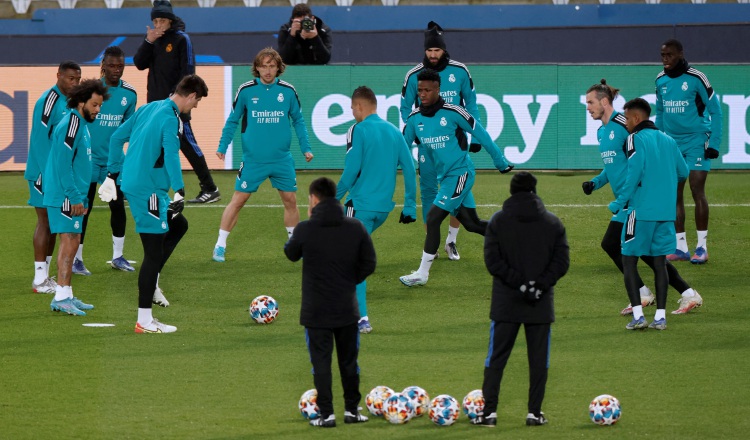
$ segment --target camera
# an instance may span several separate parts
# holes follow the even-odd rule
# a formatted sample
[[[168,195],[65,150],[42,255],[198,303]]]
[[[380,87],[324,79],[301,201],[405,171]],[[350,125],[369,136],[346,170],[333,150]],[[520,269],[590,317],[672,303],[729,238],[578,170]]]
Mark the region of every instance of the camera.
[[[309,32],[314,30],[315,26],[315,19],[309,16],[305,16],[301,21],[301,27],[304,31],[308,31]]]

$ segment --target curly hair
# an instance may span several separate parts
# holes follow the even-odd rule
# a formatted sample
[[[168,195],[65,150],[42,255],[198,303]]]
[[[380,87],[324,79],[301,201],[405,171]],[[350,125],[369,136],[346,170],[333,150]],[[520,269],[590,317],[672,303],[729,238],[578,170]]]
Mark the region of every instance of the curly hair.
[[[108,87],[104,85],[100,79],[89,79],[81,81],[77,86],[73,87],[68,97],[67,108],[76,108],[81,103],[86,103],[91,99],[93,94],[97,94],[102,96],[104,101],[108,100],[110,96],[108,92]]]
[[[428,68],[421,71],[417,76],[417,81],[433,81],[441,83],[441,79],[439,73],[436,71]]]

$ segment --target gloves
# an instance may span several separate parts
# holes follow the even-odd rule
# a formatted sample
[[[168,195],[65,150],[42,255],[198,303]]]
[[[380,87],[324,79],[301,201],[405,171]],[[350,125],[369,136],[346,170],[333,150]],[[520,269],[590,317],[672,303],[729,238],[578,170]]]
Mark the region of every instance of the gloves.
[[[508,165],[505,169],[499,170],[501,174],[505,174],[510,172],[510,171],[514,169],[514,166],[512,165]]]
[[[98,190],[99,197],[102,202],[108,203],[114,200],[117,200],[117,195],[116,180],[118,176],[118,173],[113,174],[109,172],[105,180]]]
[[[179,214],[183,211],[184,207],[184,188],[175,192],[173,200],[169,205],[167,210],[172,211],[172,218]]]
[[[405,215],[403,211],[402,211],[400,215],[399,223],[408,224],[416,221],[416,218],[410,215]]]
[[[620,210],[621,209],[619,205],[618,205],[615,200],[608,205],[608,209],[614,214],[617,214]]]
[[[469,152],[474,153],[480,152],[482,148],[481,144],[475,143],[471,143],[469,146]]]
[[[591,195],[595,188],[595,185],[593,181],[587,181],[582,183],[582,187],[584,194],[589,195]]]
[[[544,292],[540,288],[535,287],[536,281],[529,281],[522,285],[519,289],[524,296],[527,302],[532,304],[540,299]]]
[[[704,155],[705,159],[717,159],[719,156],[719,152],[716,148],[709,147],[705,150]]]

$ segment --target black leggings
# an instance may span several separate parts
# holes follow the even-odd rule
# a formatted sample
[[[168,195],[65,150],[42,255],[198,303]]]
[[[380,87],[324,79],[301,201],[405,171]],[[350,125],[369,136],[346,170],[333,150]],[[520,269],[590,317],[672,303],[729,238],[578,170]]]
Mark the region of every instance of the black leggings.
[[[638,274],[637,265],[638,257],[632,256],[622,256],[623,263],[625,284],[630,302],[633,307],[641,305],[639,290],[642,283]],[[667,290],[669,281],[666,268],[666,256],[657,256],[653,258],[657,309],[666,309]]]
[[[117,194],[117,200],[112,200],[109,204],[111,215],[110,222],[113,237],[124,237],[127,223],[124,202],[124,196],[119,185],[116,186]],[[83,219],[83,224],[80,244],[83,244],[86,233],[88,221],[93,208],[96,195],[96,189],[97,185],[95,182],[90,185],[87,196],[88,200],[88,209]]]
[[[172,211],[168,211],[167,216],[169,229],[167,233],[159,234],[141,233],[140,235],[144,251],[144,257],[139,274],[138,282],[139,298],[139,308],[151,308],[153,297],[156,287],[158,276],[167,261],[179,242],[188,230],[188,223],[186,218],[181,213],[172,218]]]
[[[440,241],[440,227],[445,218],[449,216],[449,212],[442,209],[435,205],[432,205],[427,216],[427,234],[424,247],[424,252],[433,255],[437,253]],[[456,217],[467,231],[479,234],[484,236],[487,225],[487,221],[479,219],[475,208],[467,208],[462,206],[459,211]]]

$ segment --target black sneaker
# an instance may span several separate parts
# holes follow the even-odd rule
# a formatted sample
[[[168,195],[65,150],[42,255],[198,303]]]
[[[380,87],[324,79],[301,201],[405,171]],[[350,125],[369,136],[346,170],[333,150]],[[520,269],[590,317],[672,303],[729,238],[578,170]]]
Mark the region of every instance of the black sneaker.
[[[213,203],[221,200],[221,196],[218,187],[216,190],[211,192],[207,192],[201,191],[195,199],[188,200],[188,203],[199,203],[204,204]]]
[[[358,412],[351,413],[353,412],[346,411],[344,416],[344,420],[346,424],[359,423],[363,423],[369,421],[368,417],[364,416]]]
[[[311,426],[324,427],[328,428],[329,427],[334,427],[336,426],[335,415],[331,414],[333,415],[331,415],[324,419],[320,417],[309,422]]]
[[[479,416],[470,422],[475,425],[493,428],[496,426],[497,420],[497,416],[495,412],[492,412],[487,417]]]
[[[529,426],[538,426],[543,425],[548,423],[548,421],[545,416],[543,412],[540,412],[538,416],[534,415],[533,413],[529,413],[527,416],[526,421],[526,425]]]

